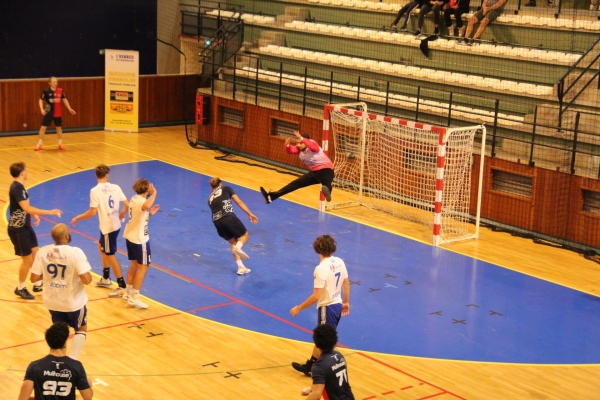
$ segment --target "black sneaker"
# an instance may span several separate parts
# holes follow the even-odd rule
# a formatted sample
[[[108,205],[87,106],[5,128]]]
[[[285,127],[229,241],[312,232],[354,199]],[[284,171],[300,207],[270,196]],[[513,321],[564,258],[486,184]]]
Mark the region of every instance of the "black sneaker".
[[[437,26],[434,30],[434,35],[437,35],[435,36],[439,35],[439,29]]]
[[[33,291],[34,293],[38,293],[43,292],[43,283],[40,285],[34,285],[33,287]]]
[[[415,39],[420,39],[422,35],[421,31],[419,30],[418,30],[414,33]]]
[[[17,287],[14,292],[15,294],[23,299],[28,300],[33,300],[36,298],[31,294],[29,293],[26,287],[20,290]]]
[[[407,30],[407,26],[408,25],[404,24],[399,28],[401,31],[405,31]]]
[[[260,187],[261,194],[263,195],[266,204],[268,204],[272,202],[272,201],[268,192],[262,187]]]
[[[536,0],[530,0],[529,2],[524,5],[524,6],[529,7],[536,7]]]
[[[474,42],[474,40],[472,39],[465,39],[465,43],[463,43],[467,46],[473,46]]]
[[[326,186],[322,185],[321,186],[321,191],[325,197],[325,198],[327,202],[331,202],[331,195],[329,190]]]
[[[309,359],[305,364],[300,364],[296,362],[292,362],[292,367],[297,371],[303,373],[306,377],[311,377],[311,374],[312,364]]]

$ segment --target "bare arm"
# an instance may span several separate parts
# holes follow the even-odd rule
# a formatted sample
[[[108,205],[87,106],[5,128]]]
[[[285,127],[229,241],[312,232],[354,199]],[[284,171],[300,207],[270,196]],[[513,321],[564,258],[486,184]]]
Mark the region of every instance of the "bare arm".
[[[38,101],[40,109],[42,115],[46,115],[46,111],[44,109],[44,103],[45,103],[43,99],[40,98]]]
[[[350,295],[350,283],[348,278],[346,278],[345,280],[344,278],[342,289],[343,295],[342,312],[342,316],[347,316],[350,312],[350,307],[349,303]]]
[[[91,207],[89,210],[75,217],[71,220],[71,225],[76,227],[76,223],[81,220],[85,220],[91,218],[96,215],[97,211],[97,208]]]
[[[33,391],[34,387],[34,385],[33,381],[29,380],[24,380],[22,384],[18,399],[19,400],[29,400]]]
[[[84,400],[92,400],[93,398],[93,391],[90,384],[90,388],[82,390],[79,390],[79,391],[81,395]]]
[[[324,289],[325,288],[314,288],[314,290],[312,294],[302,303],[301,304],[294,307],[290,310],[291,315],[294,317],[298,314],[304,309],[308,308],[309,307],[319,300],[321,296]]]
[[[127,213],[129,209],[129,203],[127,200],[123,200],[124,206],[122,210],[121,210],[119,214],[119,218],[122,220],[124,220],[125,216]]]
[[[157,192],[156,188],[151,183],[149,186],[150,197],[146,200],[142,206],[142,211],[146,211],[152,207],[156,198]]]
[[[233,197],[232,198],[235,202],[248,216],[251,222],[255,224],[258,222],[258,219],[254,214],[253,215],[249,209],[241,199],[235,194],[231,196]]]
[[[19,206],[23,209],[24,212],[30,215],[54,215],[60,217],[62,213],[62,211],[58,209],[48,210],[41,209],[34,207],[29,204],[28,200],[23,200],[19,202]]]
[[[30,277],[30,281],[32,282],[36,282],[42,279],[42,275],[38,275],[33,273],[31,273]]]
[[[313,384],[311,393],[308,395],[307,400],[317,400],[321,399],[325,385],[323,384]]]
[[[92,281],[92,276],[90,272],[86,272],[86,273],[79,275],[79,276],[81,280],[85,285],[89,285]],[[32,275],[33,277],[33,274]]]
[[[76,114],[75,110],[72,109],[67,99],[68,98],[62,98],[63,102],[68,110],[72,115]]]

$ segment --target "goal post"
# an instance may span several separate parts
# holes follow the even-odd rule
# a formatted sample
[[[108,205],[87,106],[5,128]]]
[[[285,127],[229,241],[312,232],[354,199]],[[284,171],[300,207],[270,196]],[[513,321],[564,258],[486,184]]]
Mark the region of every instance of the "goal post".
[[[433,246],[460,240],[478,238],[486,130],[483,125],[455,128],[447,128],[368,113],[366,109],[348,108],[358,103],[348,104],[327,104],[324,108],[323,133],[323,148],[332,151],[335,175],[333,186],[336,192],[333,202],[322,208],[331,209],[353,205],[362,205],[429,226],[433,231]],[[472,158],[475,135],[481,132],[481,151],[474,217],[470,212],[472,196],[471,190]]]

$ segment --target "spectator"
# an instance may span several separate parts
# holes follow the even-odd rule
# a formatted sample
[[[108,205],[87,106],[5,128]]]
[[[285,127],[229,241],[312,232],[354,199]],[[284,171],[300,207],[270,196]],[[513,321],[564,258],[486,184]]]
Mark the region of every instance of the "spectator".
[[[410,18],[412,11],[416,8],[421,7],[421,3],[424,0],[412,0],[412,1],[403,6],[398,12],[395,21],[389,26],[393,29],[396,28],[398,23],[404,14],[406,13],[405,20],[403,24],[400,28],[400,30],[406,30],[408,22]]]
[[[425,15],[431,11],[433,11],[434,15],[434,22],[435,26],[434,35],[439,35],[440,12],[445,4],[449,1],[447,0],[425,0],[420,9],[418,16],[418,25],[417,29],[415,33],[415,39],[419,39],[422,35],[421,31],[424,20]]]
[[[445,9],[444,10],[444,15],[445,23],[448,28],[450,36],[455,36],[455,28],[458,28],[458,36],[463,37],[465,32],[466,26],[464,26],[461,18],[463,14],[469,12],[470,0],[450,0]],[[452,14],[455,16],[456,24],[452,24],[451,19]]]
[[[485,0],[481,9],[476,12],[473,16],[469,18],[464,41],[459,43],[463,45],[472,46],[474,41],[475,40],[479,39],[486,27],[497,19],[502,13],[506,4],[507,0]],[[480,21],[480,25],[472,39],[470,38],[474,25]]]

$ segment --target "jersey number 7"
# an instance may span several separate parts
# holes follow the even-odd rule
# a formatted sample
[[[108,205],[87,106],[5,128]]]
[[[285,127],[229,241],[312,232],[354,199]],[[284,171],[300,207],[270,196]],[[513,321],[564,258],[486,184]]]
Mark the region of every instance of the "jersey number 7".
[[[62,268],[61,275],[61,279],[64,279],[65,272],[66,268],[66,265],[58,264],[48,264],[47,266],[47,270],[50,275],[52,275],[52,279],[56,279],[58,274],[58,268]]]

